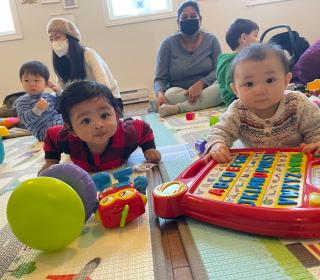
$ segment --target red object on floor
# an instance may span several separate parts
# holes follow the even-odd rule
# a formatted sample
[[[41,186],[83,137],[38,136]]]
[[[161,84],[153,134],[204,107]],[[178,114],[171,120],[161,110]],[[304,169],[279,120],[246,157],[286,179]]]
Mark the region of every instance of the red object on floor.
[[[186,120],[194,120],[195,118],[195,113],[193,112],[187,112],[185,116],[186,118]]]
[[[230,149],[233,159],[227,164],[219,164],[212,160],[206,161],[201,157],[179,175],[174,181],[164,183],[153,189],[153,204],[155,214],[161,218],[170,219],[180,216],[185,215],[201,221],[227,228],[262,235],[289,238],[313,238],[320,237],[320,195],[319,186],[313,184],[313,178],[318,178],[313,171],[316,166],[320,164],[320,159],[313,153],[303,154],[300,148],[246,148],[242,149]]]

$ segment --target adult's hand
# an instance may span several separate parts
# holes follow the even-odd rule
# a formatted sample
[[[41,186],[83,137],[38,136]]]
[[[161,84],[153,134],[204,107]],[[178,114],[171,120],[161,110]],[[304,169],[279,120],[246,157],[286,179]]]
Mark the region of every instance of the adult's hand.
[[[61,91],[60,87],[59,86],[55,84],[50,81],[47,82],[47,87],[54,91],[55,93],[56,91],[56,93]]]
[[[163,104],[167,103],[167,100],[165,99],[165,95],[163,91],[159,91],[157,94],[157,106],[158,108]]]
[[[202,81],[200,80],[196,82],[188,89],[188,99],[191,104],[195,103],[199,98],[201,98],[203,87],[204,89],[205,83]]]

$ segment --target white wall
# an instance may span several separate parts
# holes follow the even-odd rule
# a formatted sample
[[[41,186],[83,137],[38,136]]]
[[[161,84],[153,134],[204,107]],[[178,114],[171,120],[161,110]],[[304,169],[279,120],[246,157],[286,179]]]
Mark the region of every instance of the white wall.
[[[152,90],[155,59],[156,53],[160,43],[164,38],[177,30],[176,18],[172,18],[117,26],[108,28],[104,26],[103,5],[104,0],[78,0],[78,8],[64,10],[62,3],[41,4],[41,0],[34,4],[21,4],[22,0],[16,0],[24,38],[20,40],[0,42],[0,102],[7,94],[22,90],[18,75],[19,67],[23,62],[34,59],[42,61],[48,65],[53,79],[55,79],[51,64],[51,52],[46,32],[46,25],[51,14],[71,13],[75,15],[76,22],[82,34],[82,44],[96,49],[106,60],[119,83],[121,91],[141,87],[146,87]],[[315,41],[320,37],[317,21],[320,5],[320,0],[292,0],[254,6],[246,6],[247,0],[199,0],[200,7],[203,17],[203,29],[216,34],[220,41],[223,51],[229,51],[224,39],[225,32],[230,23],[237,17],[242,17],[252,19],[258,23],[262,32],[273,25],[284,23],[288,24],[306,38],[311,43]]]

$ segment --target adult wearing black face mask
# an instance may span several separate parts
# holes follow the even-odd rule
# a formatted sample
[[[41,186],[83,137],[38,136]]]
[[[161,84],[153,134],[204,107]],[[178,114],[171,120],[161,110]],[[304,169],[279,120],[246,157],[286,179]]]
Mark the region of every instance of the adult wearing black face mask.
[[[154,87],[157,97],[157,103],[160,117],[162,117],[183,112],[194,111],[216,106],[222,103],[219,93],[218,85],[214,83],[216,79],[215,70],[218,56],[221,50],[218,40],[214,35],[200,30],[201,23],[202,19],[198,3],[194,1],[185,1],[179,6],[177,17],[177,22],[180,32],[168,37],[162,42],[157,55],[156,73],[154,83]]]

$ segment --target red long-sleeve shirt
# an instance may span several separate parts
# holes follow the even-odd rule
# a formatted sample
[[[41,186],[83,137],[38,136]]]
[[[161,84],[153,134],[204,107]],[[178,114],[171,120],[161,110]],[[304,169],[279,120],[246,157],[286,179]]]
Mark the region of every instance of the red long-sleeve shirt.
[[[153,131],[148,124],[141,120],[124,119],[126,120],[119,120],[117,130],[114,136],[110,140],[105,149],[101,154],[92,154],[85,142],[60,125],[49,128],[44,143],[45,159],[53,159],[60,160],[61,156],[61,153],[69,154],[73,163],[90,172],[94,172],[111,169],[119,166],[123,164],[136,149],[139,145],[143,151],[155,147]]]

